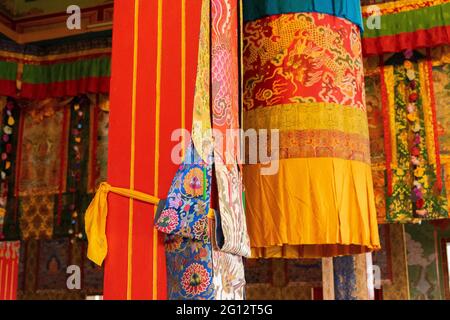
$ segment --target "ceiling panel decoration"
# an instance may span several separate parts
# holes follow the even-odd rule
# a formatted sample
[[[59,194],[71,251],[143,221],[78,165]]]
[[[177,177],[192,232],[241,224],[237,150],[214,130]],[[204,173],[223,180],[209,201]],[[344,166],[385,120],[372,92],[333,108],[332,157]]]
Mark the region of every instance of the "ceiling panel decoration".
[[[37,17],[57,13],[65,12],[68,6],[75,4],[80,6],[82,8],[87,8],[100,6],[106,4],[111,4],[114,0],[60,0],[56,1],[42,0],[0,0],[0,11],[5,15],[14,20],[32,17]]]

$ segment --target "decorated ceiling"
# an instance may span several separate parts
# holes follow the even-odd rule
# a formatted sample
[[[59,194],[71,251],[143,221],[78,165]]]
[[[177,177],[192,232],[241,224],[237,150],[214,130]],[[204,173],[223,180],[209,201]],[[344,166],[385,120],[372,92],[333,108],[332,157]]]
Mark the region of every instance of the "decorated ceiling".
[[[73,5],[77,5],[83,8],[87,8],[94,7],[105,4],[112,3],[114,0],[0,0],[0,12],[12,19],[19,19],[39,16],[62,12],[65,12],[68,6]]]

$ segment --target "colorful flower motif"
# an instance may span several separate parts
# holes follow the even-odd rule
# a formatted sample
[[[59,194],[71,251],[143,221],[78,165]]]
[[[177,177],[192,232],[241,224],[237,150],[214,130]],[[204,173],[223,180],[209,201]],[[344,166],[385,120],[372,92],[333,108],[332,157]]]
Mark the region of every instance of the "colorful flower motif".
[[[203,237],[207,232],[207,217],[203,217],[194,224],[193,233],[194,231],[194,237],[197,239],[202,239]]]
[[[179,223],[179,218],[177,213],[178,212],[173,209],[168,208],[170,209],[163,210],[158,220],[157,226],[159,231],[169,234],[173,231],[175,230]]]
[[[420,209],[418,210],[422,209],[425,203],[426,202],[422,199],[418,199],[416,202],[416,205],[417,209]]]
[[[414,146],[411,150],[411,155],[416,156],[414,157],[418,157],[420,155],[420,151],[418,147],[416,146]]]
[[[404,65],[405,69],[410,70],[408,69],[413,69],[413,65],[411,61],[407,60],[405,60]]]
[[[206,268],[201,265],[197,263],[192,263],[186,270],[183,275],[181,280],[182,286],[188,295],[197,295],[205,292],[210,284],[210,275]]]
[[[416,108],[417,109],[415,105],[411,103],[409,105],[408,103],[407,109],[408,113],[412,113],[416,112]]]
[[[199,202],[195,205],[194,210],[197,216],[202,216],[206,214],[206,210],[207,206],[206,202],[201,201],[203,202]]]
[[[407,116],[407,119],[412,122],[415,122],[417,119],[417,115],[414,111],[413,113],[409,113]]]
[[[425,172],[424,168],[420,167],[417,167],[414,171],[414,175],[419,178],[424,176]]]
[[[411,81],[415,80],[416,79],[416,75],[415,70],[411,69],[407,70],[406,74],[408,79]]]
[[[420,132],[420,131],[422,128],[419,122],[417,122],[412,129],[413,132],[416,133]]]
[[[12,133],[12,128],[9,126],[5,126],[3,129],[4,133],[8,135],[11,135]]]
[[[416,134],[414,138],[414,142],[416,145],[420,145],[421,141],[421,139],[420,134]]]
[[[183,185],[186,192],[188,194],[192,196],[197,197],[203,195],[203,171],[199,168],[192,168],[186,175],[184,179]]]
[[[165,247],[167,252],[171,253],[176,251],[179,250],[183,240],[184,239],[180,236],[174,236],[166,239]]]
[[[177,209],[181,207],[183,203],[182,199],[181,198],[181,194],[176,194],[172,196],[174,197],[173,198],[169,198],[169,206],[172,208]]]
[[[416,210],[416,214],[422,217],[423,217],[427,216],[428,212],[427,210]]]
[[[208,255],[209,251],[205,248],[204,247],[200,248],[198,253],[196,257],[195,256],[196,260],[203,261],[207,261],[208,259]]]
[[[401,213],[403,214],[398,214],[397,217],[397,221],[401,223],[405,223],[409,221],[410,219],[408,215]]]
[[[420,199],[424,196],[423,195],[420,189],[418,188],[414,188],[413,191],[415,198],[416,199]]]
[[[420,165],[420,161],[416,156],[412,156],[411,161],[411,162],[414,166],[418,166]]]
[[[415,92],[414,92],[410,94],[409,97],[409,102],[413,103],[417,101],[418,97],[418,94]]]

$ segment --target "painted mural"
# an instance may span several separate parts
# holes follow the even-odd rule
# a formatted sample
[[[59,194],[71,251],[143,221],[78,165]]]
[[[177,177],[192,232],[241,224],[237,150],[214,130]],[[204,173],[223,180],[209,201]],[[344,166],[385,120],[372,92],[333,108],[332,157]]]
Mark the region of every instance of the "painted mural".
[[[434,226],[426,223],[418,226],[414,225],[405,225],[405,236],[407,251],[408,270],[410,294],[412,300],[437,300],[441,299],[441,290],[439,281],[438,266],[436,261],[439,254],[439,249],[434,234]]]

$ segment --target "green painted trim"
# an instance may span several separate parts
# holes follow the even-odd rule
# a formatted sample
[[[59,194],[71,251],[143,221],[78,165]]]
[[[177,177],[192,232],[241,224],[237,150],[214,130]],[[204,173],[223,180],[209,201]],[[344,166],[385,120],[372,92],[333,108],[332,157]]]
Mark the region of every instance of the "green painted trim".
[[[17,63],[14,62],[0,61],[0,80],[5,80],[16,81],[17,77]]]
[[[381,16],[381,29],[373,29],[365,28],[364,38],[370,38],[395,35],[396,34],[414,32],[418,30],[427,30],[435,27],[450,26],[450,3],[445,4],[404,12]],[[367,17],[364,20],[364,25],[367,26]]]
[[[25,65],[22,78],[24,83],[37,84],[46,84],[56,82],[61,82],[75,80],[92,77],[109,77],[111,74],[111,57],[102,57],[93,59],[75,61],[73,62],[61,63],[50,65]]]

